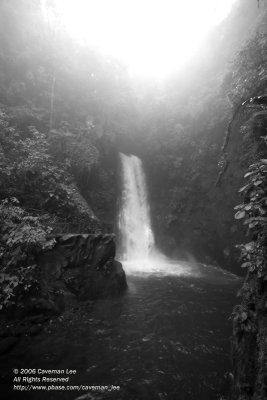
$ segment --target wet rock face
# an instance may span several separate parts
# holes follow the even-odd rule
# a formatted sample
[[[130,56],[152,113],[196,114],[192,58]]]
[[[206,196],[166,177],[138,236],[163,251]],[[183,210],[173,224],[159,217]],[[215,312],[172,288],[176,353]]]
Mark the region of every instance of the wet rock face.
[[[120,263],[114,259],[115,255],[115,248],[114,235],[71,234],[69,235],[60,235],[55,237],[56,243],[53,249],[44,253],[39,257],[38,262],[40,269],[40,276],[42,291],[42,296],[34,302],[33,308],[44,313],[44,311],[57,313],[71,306],[80,300],[95,299],[117,295],[123,292],[127,286],[125,273]]]

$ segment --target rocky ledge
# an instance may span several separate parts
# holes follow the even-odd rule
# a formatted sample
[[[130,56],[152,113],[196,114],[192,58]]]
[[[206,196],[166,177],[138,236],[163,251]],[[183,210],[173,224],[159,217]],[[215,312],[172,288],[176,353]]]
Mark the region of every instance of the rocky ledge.
[[[35,275],[30,278],[37,283],[27,295],[19,296],[14,306],[2,315],[0,353],[4,352],[15,344],[15,337],[25,335],[35,335],[42,330],[43,323],[54,315],[59,315],[70,308],[79,306],[79,301],[93,300],[115,296],[124,292],[127,287],[126,276],[121,263],[115,260],[115,249],[114,235],[100,234],[70,234],[54,236],[55,243],[52,249],[45,251],[39,255],[36,261]]]
[[[94,299],[117,295],[123,292],[127,286],[125,273],[120,262],[115,260],[115,249],[114,235],[90,234],[72,234],[68,235],[60,235],[55,237],[56,245],[51,249],[40,255],[38,262],[41,272],[41,280],[43,288],[47,288],[46,292],[52,294],[52,300],[59,308],[67,308],[72,301]]]

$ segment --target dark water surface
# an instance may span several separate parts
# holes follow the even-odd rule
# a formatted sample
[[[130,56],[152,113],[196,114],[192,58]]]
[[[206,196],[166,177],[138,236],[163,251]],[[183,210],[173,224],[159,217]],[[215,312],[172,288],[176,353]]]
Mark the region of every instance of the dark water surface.
[[[79,308],[65,313],[62,318],[54,319],[48,326],[47,331],[33,338],[23,338],[9,356],[1,359],[2,399],[72,399],[175,400],[217,400],[229,390],[229,381],[223,376],[231,371],[230,350],[230,340],[232,324],[229,319],[233,306],[237,302],[236,293],[240,285],[240,280],[230,275],[216,271],[201,278],[170,276],[128,276],[129,289],[126,294],[119,298],[83,303]],[[120,391],[95,392],[82,391],[31,391],[23,392],[13,391],[13,368],[73,369],[77,370],[66,385],[120,385]],[[31,374],[27,376],[43,376]],[[59,382],[51,385],[61,385]]]

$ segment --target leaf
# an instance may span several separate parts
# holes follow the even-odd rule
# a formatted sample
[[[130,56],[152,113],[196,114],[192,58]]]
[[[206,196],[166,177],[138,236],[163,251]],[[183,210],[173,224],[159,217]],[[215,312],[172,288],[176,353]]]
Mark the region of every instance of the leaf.
[[[245,226],[247,224],[251,224],[250,223],[255,221],[255,217],[252,217],[247,219],[244,221]]]
[[[254,242],[250,242],[244,245],[244,246],[247,252],[248,251],[252,251],[254,249],[255,245],[255,243]]]
[[[258,225],[260,223],[257,221],[253,222],[252,221],[249,225],[250,230],[251,229]]]
[[[250,184],[249,182],[248,184],[242,187],[238,192],[240,193],[246,190],[252,186],[251,182]]]
[[[261,215],[262,215],[266,214],[266,210],[261,207],[258,207],[258,209]]]
[[[240,316],[241,317],[241,321],[244,322],[246,319],[247,321],[248,316],[246,312],[242,312]]]
[[[235,216],[235,219],[240,219],[245,217],[246,213],[245,211],[239,211],[235,214],[234,218]]]
[[[245,221],[249,221],[244,223],[250,223],[248,222],[253,221],[264,222],[262,223],[267,222],[267,217],[258,216],[256,217],[249,218],[249,219]]]
[[[250,171],[252,172],[247,172],[244,176],[244,178],[246,178],[257,173],[257,171]]]
[[[242,268],[249,268],[251,266],[251,262],[246,262],[242,264],[241,267]]]

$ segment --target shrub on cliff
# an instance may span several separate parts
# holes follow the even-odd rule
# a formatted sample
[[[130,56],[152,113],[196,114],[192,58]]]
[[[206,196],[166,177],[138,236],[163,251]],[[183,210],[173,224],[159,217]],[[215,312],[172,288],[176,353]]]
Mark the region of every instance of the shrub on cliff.
[[[53,246],[55,240],[47,240],[47,236],[52,229],[41,224],[40,218],[31,216],[20,207],[16,198],[12,198],[3,200],[0,205],[0,280],[1,284],[0,295],[0,309],[7,308],[15,304],[19,306],[22,299],[30,292],[37,290],[39,283],[38,278],[39,274],[36,262],[36,257],[40,252]]]
[[[267,268],[266,259],[267,255],[266,251],[267,245],[267,200],[266,196],[267,182],[267,159],[263,158],[258,161],[250,165],[245,176],[248,181],[246,185],[242,187],[239,191],[243,196],[244,200],[243,203],[235,207],[237,211],[235,215],[235,219],[244,219],[244,223],[247,227],[247,234],[251,236],[251,241],[245,244],[239,245],[241,252],[241,258],[243,262],[241,267],[246,268],[248,272],[246,280],[240,292],[242,299],[242,305],[235,308],[234,313],[234,318],[235,326],[238,331],[248,331],[255,328],[255,306],[258,301],[260,282],[264,283],[267,279]],[[266,143],[267,136],[263,138]]]

